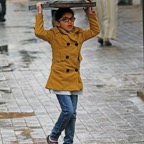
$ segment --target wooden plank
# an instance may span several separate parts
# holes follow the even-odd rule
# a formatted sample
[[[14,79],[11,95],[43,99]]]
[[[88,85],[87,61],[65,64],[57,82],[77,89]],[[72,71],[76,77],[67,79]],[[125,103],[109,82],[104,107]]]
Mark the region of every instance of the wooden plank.
[[[96,6],[96,2],[92,2],[78,1],[67,1],[69,2],[65,1],[57,1],[53,2],[47,2],[42,4],[42,8],[45,9],[61,8],[67,8],[82,7],[95,7]],[[29,10],[35,10],[36,9],[36,5],[31,5],[30,7],[29,5]]]
[[[83,1],[85,2],[79,1],[74,1],[76,2],[72,1],[67,2],[63,1],[59,2],[60,1],[57,1],[53,3],[52,2],[51,7],[56,8],[66,8],[79,7],[95,7],[96,5],[96,3],[94,2],[87,2]]]

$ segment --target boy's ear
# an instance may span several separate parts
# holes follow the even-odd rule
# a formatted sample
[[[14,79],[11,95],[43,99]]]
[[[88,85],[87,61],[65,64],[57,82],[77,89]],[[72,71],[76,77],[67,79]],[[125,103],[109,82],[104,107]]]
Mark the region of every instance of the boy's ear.
[[[60,22],[59,21],[55,21],[55,26],[60,26]]]

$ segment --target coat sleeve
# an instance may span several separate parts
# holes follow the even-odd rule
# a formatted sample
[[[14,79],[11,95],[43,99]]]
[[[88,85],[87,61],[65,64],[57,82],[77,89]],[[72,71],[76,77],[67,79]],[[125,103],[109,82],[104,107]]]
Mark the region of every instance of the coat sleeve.
[[[38,14],[36,15],[35,30],[35,35],[39,38],[44,40],[50,42],[51,38],[51,33],[53,33],[49,30],[44,30],[44,26],[43,15],[42,14]]]
[[[100,27],[98,19],[95,12],[91,13],[93,14],[87,14],[90,28],[86,30],[84,30],[84,35],[83,40],[85,41],[99,34],[100,32]]]

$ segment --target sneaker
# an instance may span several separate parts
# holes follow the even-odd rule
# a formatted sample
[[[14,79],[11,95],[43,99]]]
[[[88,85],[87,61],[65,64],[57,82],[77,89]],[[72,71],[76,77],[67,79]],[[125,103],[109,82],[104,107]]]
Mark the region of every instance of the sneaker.
[[[50,136],[50,134],[47,138],[47,143],[50,144],[58,144],[58,141],[56,140],[52,140]]]

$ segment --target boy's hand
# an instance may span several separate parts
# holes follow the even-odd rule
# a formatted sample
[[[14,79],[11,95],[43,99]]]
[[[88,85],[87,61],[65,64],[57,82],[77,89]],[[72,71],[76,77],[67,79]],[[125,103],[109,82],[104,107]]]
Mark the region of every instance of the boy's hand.
[[[88,7],[84,9],[84,10],[86,14],[90,14],[93,13],[92,7]],[[91,2],[91,0],[84,0],[87,2]]]
[[[84,9],[85,13],[88,14],[92,14],[93,12],[92,7],[88,7]]]
[[[38,2],[36,5],[38,13],[41,14],[43,11],[41,4],[41,2]]]

